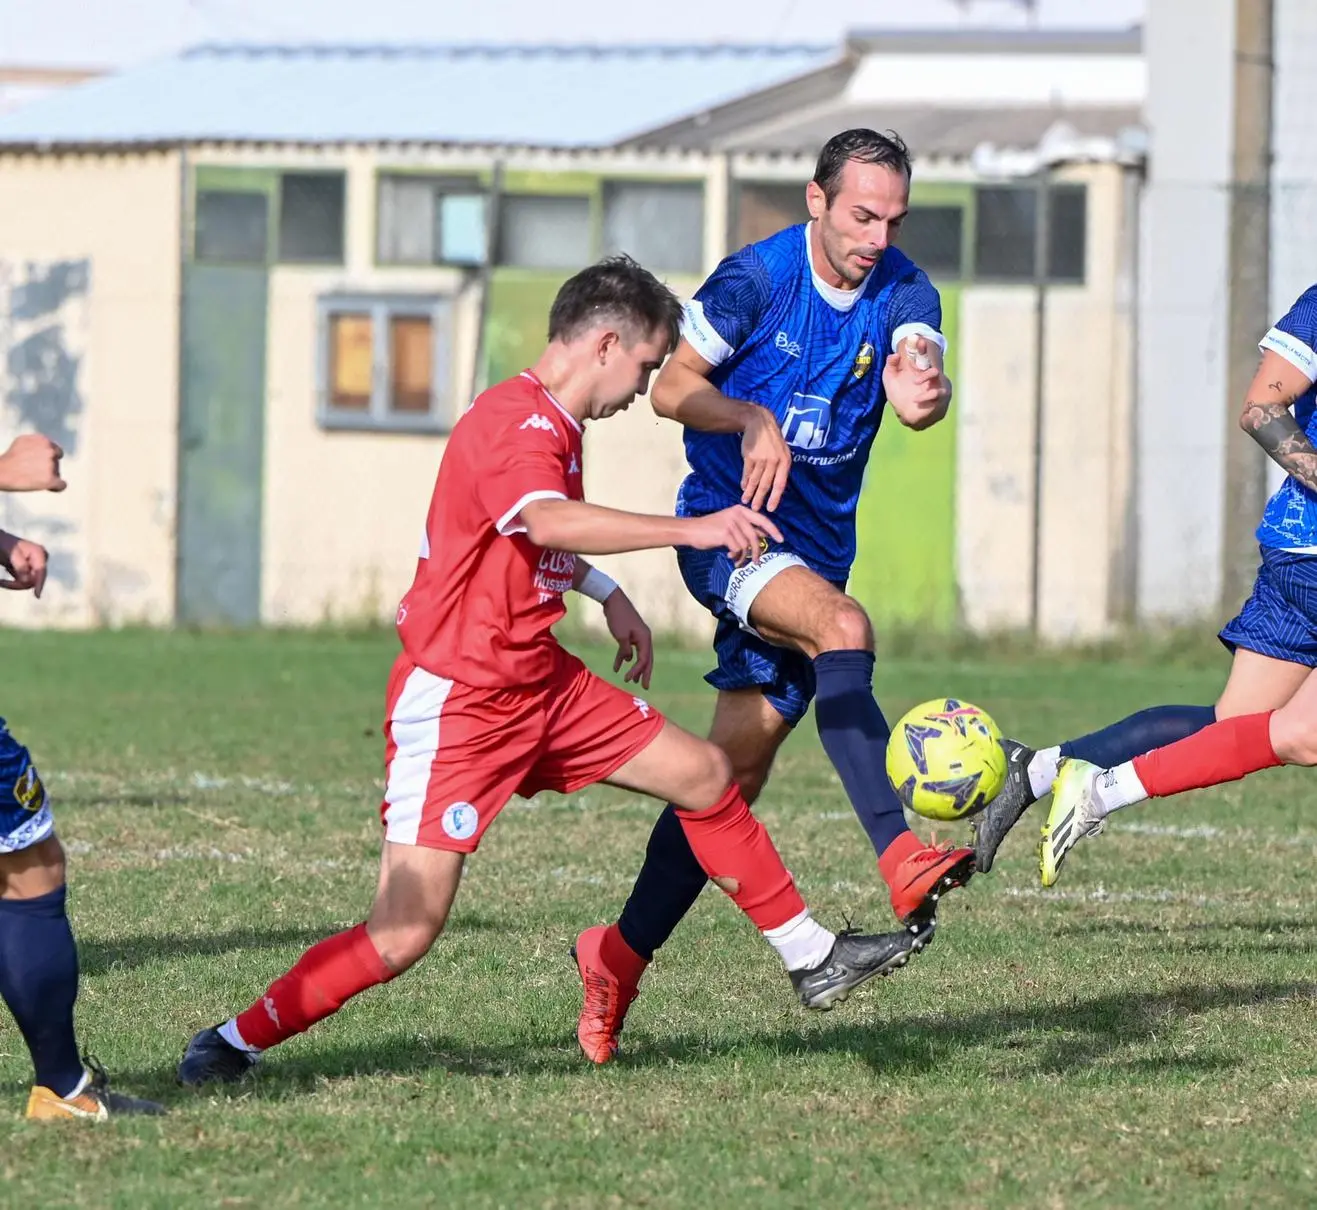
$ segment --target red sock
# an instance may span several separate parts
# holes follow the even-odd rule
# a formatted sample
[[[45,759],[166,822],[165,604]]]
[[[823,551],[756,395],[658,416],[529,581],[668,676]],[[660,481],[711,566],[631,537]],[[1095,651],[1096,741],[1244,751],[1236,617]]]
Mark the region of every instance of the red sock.
[[[600,956],[605,967],[615,975],[625,985],[632,987],[636,986],[648,965],[647,961],[633,950],[624,939],[618,926],[615,922],[607,928],[601,940],[600,949]]]
[[[1190,790],[1238,780],[1253,772],[1282,765],[1272,746],[1269,731],[1271,711],[1232,718],[1212,724],[1193,735],[1133,759],[1134,770],[1150,797],[1166,797]]]
[[[733,880],[738,888],[727,893],[761,931],[779,927],[805,910],[805,905],[764,826],[752,814],[737,785],[732,784],[717,803],[701,812],[677,811],[678,818],[696,859],[709,877]]]
[[[237,1030],[247,1045],[264,1050],[304,1031],[318,1021],[336,1012],[348,999],[366,989],[389,980],[395,973],[387,966],[367,934],[365,923],[330,937],[309,949],[292,969],[275,981],[261,998],[237,1017]]]
[[[878,862],[881,875],[890,887],[896,875],[897,868],[911,856],[927,846],[915,833],[907,830],[896,837],[888,846],[879,857]]]

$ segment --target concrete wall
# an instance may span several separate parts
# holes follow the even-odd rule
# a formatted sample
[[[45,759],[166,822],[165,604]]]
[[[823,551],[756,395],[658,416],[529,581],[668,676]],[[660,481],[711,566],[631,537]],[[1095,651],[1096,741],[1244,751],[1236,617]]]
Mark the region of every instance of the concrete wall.
[[[1048,287],[1045,312],[1039,632],[1055,640],[1096,637],[1110,630],[1118,609],[1125,544],[1123,510],[1133,469],[1130,433],[1133,404],[1130,327],[1119,297],[1128,289],[1128,261],[1119,250],[1129,236],[1124,172],[1113,164],[1070,168],[1057,176],[1088,185],[1088,235],[1085,285]],[[1036,294],[1031,286],[970,285],[963,290],[961,309],[961,378],[956,399],[959,434],[957,474],[957,565],[964,621],[975,631],[1026,627],[1031,610],[1035,464]]]
[[[135,156],[0,156],[0,443],[37,428],[58,439],[66,450],[67,493],[58,495],[0,497],[0,526],[44,543],[52,556],[52,578],[41,601],[9,592],[0,599],[0,621],[20,626],[170,621],[174,604],[174,521],[177,444],[180,169],[175,153]]]

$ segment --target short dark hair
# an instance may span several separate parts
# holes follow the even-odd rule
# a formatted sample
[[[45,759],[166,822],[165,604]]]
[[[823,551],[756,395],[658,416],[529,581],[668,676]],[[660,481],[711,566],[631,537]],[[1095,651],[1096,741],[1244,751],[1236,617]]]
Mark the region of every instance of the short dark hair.
[[[909,179],[911,172],[911,159],[906,143],[892,130],[882,134],[867,128],[854,128],[842,132],[829,139],[819,154],[813,180],[823,190],[829,207],[835,199],[840,189],[842,174],[846,163],[851,160],[866,164],[879,164],[901,172]]]
[[[548,339],[569,341],[591,327],[603,323],[615,323],[637,340],[660,328],[668,335],[670,349],[678,343],[682,309],[676,294],[628,255],[619,254],[607,257],[575,274],[560,289],[550,309]]]

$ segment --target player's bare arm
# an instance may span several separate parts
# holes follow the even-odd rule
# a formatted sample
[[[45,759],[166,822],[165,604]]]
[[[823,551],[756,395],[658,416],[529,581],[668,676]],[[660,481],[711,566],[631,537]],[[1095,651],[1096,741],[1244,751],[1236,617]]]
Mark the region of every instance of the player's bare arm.
[[[58,444],[42,434],[32,433],[18,436],[0,457],[0,491],[26,492],[31,491],[63,491],[67,485],[60,473],[60,461],[65,453]]]
[[[791,466],[791,454],[772,411],[757,404],[729,398],[706,380],[714,367],[683,338],[657,377],[650,400],[656,413],[699,431],[742,434],[742,503],[756,510],[775,511],[785,490]]]
[[[535,545],[578,554],[612,554],[674,546],[688,546],[700,549],[726,549],[735,560],[758,560],[763,536],[780,543],[782,535],[770,519],[744,506],[737,506],[694,519],[636,514],[563,498],[531,501],[520,512],[520,523],[525,526],[527,538]]]
[[[1311,387],[1312,382],[1304,372],[1276,352],[1269,349],[1263,352],[1259,368],[1249,389],[1239,424],[1280,467],[1311,492],[1317,493],[1317,451],[1291,412],[1294,402]]]
[[[627,664],[631,664],[624,677],[624,683],[640,683],[644,689],[649,690],[653,667],[653,638],[650,628],[622,588],[583,558],[577,557],[573,580],[574,590],[601,602],[610,634],[618,644],[613,669],[616,674]]]
[[[888,402],[902,424],[914,430],[923,430],[939,422],[946,416],[951,400],[952,386],[944,371],[941,347],[935,342],[926,340],[923,336],[913,336],[903,341],[900,349],[888,356],[884,365],[883,380]]]
[[[0,566],[9,573],[10,579],[0,578],[0,589],[20,591],[32,590],[35,597],[40,598],[46,581],[48,555],[44,547],[0,529]]]

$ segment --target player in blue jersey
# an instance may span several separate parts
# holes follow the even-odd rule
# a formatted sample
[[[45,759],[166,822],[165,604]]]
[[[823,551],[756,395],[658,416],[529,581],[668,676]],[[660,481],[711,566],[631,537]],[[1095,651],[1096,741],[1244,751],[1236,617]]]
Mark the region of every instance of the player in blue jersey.
[[[938,895],[967,881],[973,870],[973,850],[929,847],[910,832],[884,767],[889,727],[872,693],[873,635],[868,616],[844,588],[856,551],[856,510],[868,457],[886,405],[910,428],[924,429],[944,418],[952,388],[942,369],[941,299],[924,272],[893,246],[908,208],[911,167],[907,149],[897,137],[857,128],[835,136],[822,149],[806,198],[812,219],[724,259],[686,307],[681,342],[657,378],[651,399],[657,413],[683,423],[690,473],[679,490],[678,515],[697,517],[737,503],[768,509],[785,539],[752,564],[680,549],[678,562],[687,587],[715,615],[717,668],[706,678],[719,692],[709,737],[729,755],[735,778],[751,803],[759,796],[781,744],[815,698],[819,736],[876,851],[897,918],[915,927],[931,920]],[[593,1062],[608,1061],[644,968],[697,898],[706,881],[670,805],[654,827],[641,874],[617,924],[585,930],[574,950],[586,991],[577,1038]]]
[[[74,1028],[74,1011],[79,979],[77,950],[67,916],[64,853],[56,836],[46,789],[28,752],[0,718],[0,996],[13,1014],[33,1060],[35,1079],[25,1114],[32,1119],[103,1118],[115,1113],[160,1113],[162,1107],[109,1091],[104,1071],[92,1059],[80,1060]],[[43,435],[31,434],[18,437],[0,458],[0,491],[62,491],[66,485],[60,475],[61,448]],[[8,574],[0,588],[41,594],[46,577],[47,553],[42,546],[0,530],[0,565]]]
[[[1138,801],[1232,780],[1281,763],[1317,765],[1317,525],[1317,386],[1317,287],[1310,287],[1260,341],[1261,361],[1243,406],[1240,424],[1288,475],[1268,503],[1257,532],[1263,558],[1250,599],[1219,636],[1234,656],[1227,683],[1215,707],[1167,706],[1145,711],[1084,739],[1039,752],[1013,745],[1009,784],[976,822],[978,856],[989,867],[1002,839],[1032,801],[1056,788],[1040,851],[1043,884],[1054,884],[1067,853],[1079,839],[1099,832],[1108,813]]]

